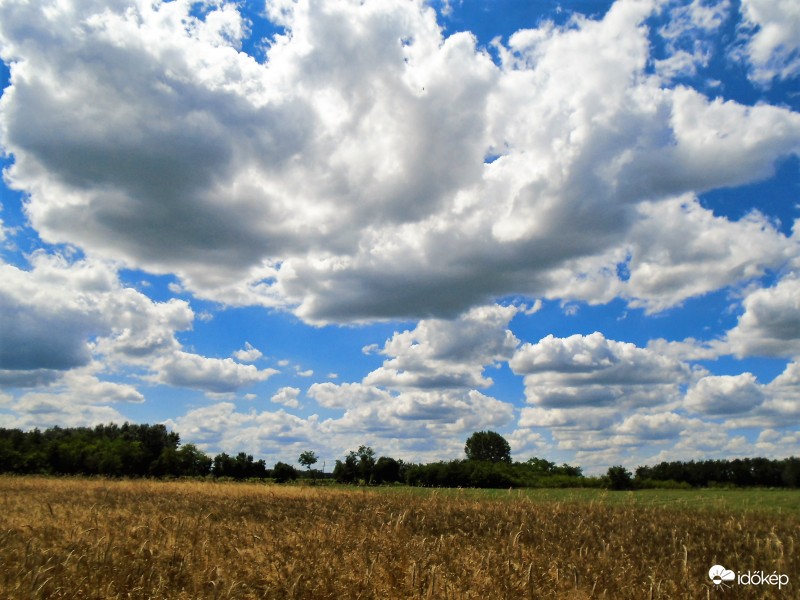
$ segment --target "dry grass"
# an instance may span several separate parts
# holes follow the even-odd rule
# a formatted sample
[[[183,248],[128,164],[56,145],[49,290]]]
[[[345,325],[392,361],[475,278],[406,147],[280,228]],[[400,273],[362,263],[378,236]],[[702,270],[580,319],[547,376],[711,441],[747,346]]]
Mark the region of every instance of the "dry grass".
[[[798,597],[800,521],[796,516],[757,512],[695,511],[590,502],[534,502],[523,496],[495,502],[466,494],[400,494],[332,488],[178,482],[121,481],[0,477],[0,597],[12,599],[47,598],[310,598],[317,599],[376,598],[607,598],[611,599],[784,598]],[[789,574],[792,583],[779,594],[773,587],[734,588],[723,593],[712,589],[706,571],[716,562],[740,571],[757,570]]]

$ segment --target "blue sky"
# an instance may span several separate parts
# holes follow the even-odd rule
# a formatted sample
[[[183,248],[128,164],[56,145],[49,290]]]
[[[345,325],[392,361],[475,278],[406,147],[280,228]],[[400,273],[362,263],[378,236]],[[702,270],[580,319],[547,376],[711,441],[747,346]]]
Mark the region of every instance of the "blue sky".
[[[518,461],[534,456],[581,465],[589,472],[668,460],[797,454],[800,443],[800,96],[800,7],[788,0],[467,1],[217,1],[67,0],[29,4],[12,0],[0,5],[0,145],[3,150],[0,229],[0,426],[26,429],[128,421],[164,423],[209,453],[246,451],[261,459],[294,461],[311,448],[328,464],[364,443],[380,454],[416,461],[458,458],[471,432],[490,428],[506,436]]]

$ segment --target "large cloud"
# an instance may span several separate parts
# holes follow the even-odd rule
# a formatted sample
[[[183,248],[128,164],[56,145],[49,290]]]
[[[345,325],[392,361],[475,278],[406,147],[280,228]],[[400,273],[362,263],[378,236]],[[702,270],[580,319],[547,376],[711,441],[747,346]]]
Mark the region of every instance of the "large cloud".
[[[773,287],[755,290],[743,300],[744,312],[739,318],[737,325],[728,333],[724,346],[730,351],[739,356],[750,356],[754,355],[769,356],[794,357],[800,356],[800,278],[794,273],[783,278]]]
[[[509,360],[520,342],[508,329],[509,323],[522,307],[493,305],[475,308],[456,318],[421,320],[413,330],[397,332],[385,342],[379,352],[387,357],[382,366],[367,374],[361,381],[337,384],[329,382],[312,384],[306,394],[323,408],[343,411],[341,416],[323,421],[321,426],[332,435],[371,438],[377,437],[403,455],[416,458],[460,455],[462,441],[471,431],[488,428],[504,428],[514,419],[514,406],[480,392],[474,387],[490,387],[494,382],[483,374],[485,367]],[[376,346],[365,348],[369,352],[378,351]]]
[[[37,252],[30,257],[31,268],[27,270],[0,262],[0,336],[0,380],[16,385],[23,385],[27,376],[33,384],[41,383],[43,375],[49,373],[50,379],[67,370],[87,365],[94,354],[103,354],[112,362],[121,359],[131,362],[149,358],[153,353],[178,349],[179,345],[174,336],[175,331],[190,328],[195,314],[186,302],[174,299],[163,303],[154,302],[142,293],[122,285],[111,265],[97,260],[70,260],[62,256]]]
[[[457,319],[447,320],[440,319],[422,320],[414,329],[394,334],[379,352],[389,357],[382,366],[367,375],[363,382],[369,385],[384,386],[396,389],[419,388],[455,388],[488,387],[493,381],[483,375],[484,368],[497,362],[509,360],[520,342],[507,327],[510,321],[519,309],[514,306],[501,306],[495,305],[472,309]]]
[[[666,198],[767,177],[778,157],[798,151],[800,116],[784,108],[714,101],[648,73],[649,35],[643,24],[655,8],[651,1],[621,0],[600,21],[576,18],[561,28],[550,24],[517,33],[497,49],[498,65],[465,32],[443,37],[432,9],[419,2],[267,2],[267,13],[286,30],[272,40],[264,64],[237,50],[248,29],[232,4],[214,3],[194,12],[190,2],[95,2],[75,0],[56,3],[6,2],[0,10],[0,53],[11,66],[11,84],[0,101],[1,144],[15,157],[7,180],[29,194],[27,216],[46,241],[75,243],[85,250],[155,272],[176,273],[195,294],[233,304],[287,306],[308,321],[345,321],[397,317],[451,317],[505,294],[556,295],[565,291],[565,280],[581,282],[586,264],[612,272],[630,248],[632,265],[659,256],[658,268],[673,271],[711,265],[719,258],[670,252],[670,239],[644,250],[625,244]],[[635,282],[609,281],[600,289],[573,285],[568,291],[584,299],[604,302],[618,293],[659,309],[707,290],[678,285],[671,295]],[[722,287],[774,263],[785,238],[767,230],[751,258],[708,283]],[[723,237],[728,224],[695,210],[673,215],[676,229],[702,223]]]
[[[687,365],[676,360],[630,344],[606,339],[599,331],[587,336],[575,335],[565,338],[559,338],[549,335],[535,344],[523,344],[509,363],[514,372],[525,376],[526,396],[529,402],[545,408],[564,408],[613,406],[619,409],[664,404],[678,399],[679,385],[688,381],[692,374]]]
[[[0,262],[0,370],[0,387],[39,387],[57,384],[75,390],[81,387],[73,382],[79,369],[146,371],[145,377],[152,382],[197,389],[215,393],[226,393],[267,379],[277,371],[239,363],[230,358],[210,358],[184,351],[175,332],[192,328],[195,314],[186,301],[174,299],[164,302],[155,302],[141,292],[123,284],[111,264],[91,259],[70,260],[62,256],[38,252],[30,257],[31,268],[27,270]],[[107,400],[113,402],[119,391],[118,384],[107,383],[109,394]],[[76,393],[59,393],[59,399],[76,397]],[[133,387],[127,386],[127,392],[143,399]],[[250,346],[246,358],[258,358]],[[50,397],[54,392],[48,389],[45,393]],[[98,388],[100,382],[87,387]]]

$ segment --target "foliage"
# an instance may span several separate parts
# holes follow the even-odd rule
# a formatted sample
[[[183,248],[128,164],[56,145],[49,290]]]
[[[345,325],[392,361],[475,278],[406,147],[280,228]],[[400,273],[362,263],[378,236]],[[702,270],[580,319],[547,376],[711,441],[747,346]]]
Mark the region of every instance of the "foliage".
[[[748,487],[752,486],[767,487],[800,487],[800,458],[792,457],[781,460],[773,460],[757,457],[751,458],[727,460],[680,461],[662,462],[654,466],[641,466],[636,469],[636,482],[655,481],[669,481],[688,484],[693,487],[725,486]]]
[[[367,484],[372,483],[374,473],[373,472],[376,463],[374,450],[370,446],[361,445],[357,451],[350,451],[343,461],[337,460],[334,469],[333,474],[336,481],[342,483],[356,483],[360,480]]]
[[[382,456],[376,462],[373,469],[373,482],[377,484],[388,483],[393,483],[401,481],[401,469],[402,465],[400,461],[394,459],[394,458]]]
[[[208,463],[197,457],[197,448],[190,448],[182,453],[178,450],[179,434],[168,431],[164,425],[142,425],[126,423],[120,426],[116,424],[100,425],[93,428],[66,428],[54,427],[43,432],[36,429],[27,433],[17,429],[0,429],[0,472],[23,473],[39,473],[122,476],[155,476],[184,474],[180,466],[189,466],[194,474],[206,474]]]
[[[513,487],[591,487],[602,485],[615,489],[714,487],[800,487],[800,458],[794,457],[776,460],[758,457],[727,460],[676,461],[637,467],[634,478],[623,466],[612,467],[603,478],[584,477],[580,467],[556,463],[535,456],[524,462],[511,462],[508,442],[494,431],[473,432],[465,446],[467,460],[440,461],[427,464],[409,464],[384,455],[379,458],[371,447],[362,445],[337,462],[332,475],[337,482],[374,484],[404,482],[415,486],[508,488]],[[154,425],[125,423],[73,428],[55,427],[45,430],[0,429],[0,473],[31,474],[100,475],[114,477],[221,477],[239,480],[267,478],[270,474],[264,461],[243,452],[230,456],[223,452],[211,459],[193,444],[180,445],[180,436],[160,424]],[[299,463],[307,467],[305,474],[316,478],[319,473],[310,469],[319,459],[313,451],[301,452]]]
[[[239,480],[254,478],[263,479],[269,475],[264,460],[254,461],[253,456],[240,451],[236,457],[231,457],[225,453],[221,453],[214,457],[213,462],[212,475],[215,477],[227,477]]]
[[[307,470],[310,470],[311,466],[318,462],[318,458],[316,454],[312,451],[305,451],[300,454],[298,461],[299,463],[307,468]]]
[[[617,465],[618,466],[613,466],[608,469],[606,477],[608,481],[608,486],[613,490],[628,490],[633,489],[633,476],[625,467]]]
[[[499,434],[493,431],[480,431],[472,434],[467,440],[465,446],[465,452],[468,460],[477,461],[502,462],[511,463],[510,446],[507,441]]]
[[[292,480],[296,480],[298,475],[296,469],[291,465],[281,462],[277,462],[272,469],[272,476],[276,483],[284,483]]]

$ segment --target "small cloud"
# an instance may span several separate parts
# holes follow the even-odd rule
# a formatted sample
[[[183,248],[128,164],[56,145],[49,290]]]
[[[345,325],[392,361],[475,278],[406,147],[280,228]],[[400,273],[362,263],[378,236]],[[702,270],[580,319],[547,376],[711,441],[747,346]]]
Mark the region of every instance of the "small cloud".
[[[579,311],[579,306],[576,304],[564,304],[562,307],[563,311],[566,316],[575,316]]]
[[[242,362],[249,363],[254,362],[263,356],[262,352],[253,346],[247,341],[244,349],[233,352],[233,357]]]
[[[298,408],[299,404],[298,397],[301,389],[292,387],[282,387],[271,398],[272,402],[291,408]]]
[[[329,379],[336,379],[338,378],[338,374],[334,372],[330,372],[325,376]]]
[[[542,307],[542,303],[541,299],[536,299],[533,304],[529,306],[525,305],[521,305],[520,307],[523,313],[528,316],[532,315],[540,311]]]
[[[296,374],[301,377],[311,377],[314,373],[315,372],[311,369],[301,371],[299,366],[295,366]]]

